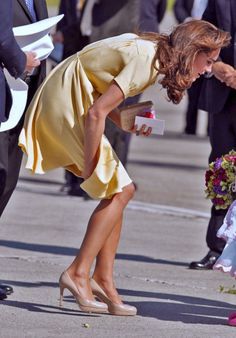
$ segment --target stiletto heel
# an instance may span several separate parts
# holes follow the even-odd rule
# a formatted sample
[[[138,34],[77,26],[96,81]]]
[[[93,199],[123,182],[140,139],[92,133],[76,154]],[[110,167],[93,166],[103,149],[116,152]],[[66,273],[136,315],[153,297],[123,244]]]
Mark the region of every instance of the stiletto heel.
[[[106,313],[108,310],[108,306],[104,303],[93,300],[90,300],[82,298],[80,294],[76,285],[67,272],[68,271],[64,271],[61,275],[59,280],[60,294],[60,304],[62,304],[63,298],[63,293],[65,288],[69,290],[75,298],[76,301],[82,311],[87,312]]]
[[[63,300],[64,286],[63,288],[60,284],[60,293],[59,306],[62,307],[63,305]]]
[[[126,304],[118,304],[111,301],[105,292],[98,284],[95,280],[91,278],[90,280],[90,284],[92,289],[93,294],[99,299],[108,305],[108,312],[114,315],[125,316],[133,316],[137,314],[137,308],[133,306]]]

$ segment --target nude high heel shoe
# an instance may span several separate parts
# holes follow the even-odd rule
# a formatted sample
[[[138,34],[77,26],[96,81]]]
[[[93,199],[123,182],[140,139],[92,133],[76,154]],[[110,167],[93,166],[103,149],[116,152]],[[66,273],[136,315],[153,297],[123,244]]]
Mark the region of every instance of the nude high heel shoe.
[[[108,305],[108,310],[110,314],[121,316],[133,316],[137,314],[137,308],[133,306],[126,304],[118,304],[114,303],[110,300],[105,292],[98,284],[95,280],[91,278],[90,280],[90,284],[92,289],[93,294],[99,299]]]
[[[72,294],[75,298],[77,303],[82,311],[87,312],[104,313],[108,312],[108,306],[104,303],[93,300],[90,300],[82,298],[80,294],[76,285],[67,272],[68,271],[64,271],[61,275],[59,280],[60,294],[60,306],[62,306],[64,289],[67,288]]]

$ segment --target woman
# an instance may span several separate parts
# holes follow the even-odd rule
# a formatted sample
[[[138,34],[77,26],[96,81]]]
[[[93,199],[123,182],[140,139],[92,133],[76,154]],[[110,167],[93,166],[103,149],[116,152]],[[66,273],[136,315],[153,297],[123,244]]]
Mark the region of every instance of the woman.
[[[218,57],[221,48],[229,43],[229,34],[218,29],[211,24],[201,21],[193,21],[177,26],[170,35],[149,33],[138,36],[134,34],[126,34],[96,42],[87,46],[81,51],[62,62],[51,72],[37,93],[27,113],[24,127],[19,142],[28,156],[26,167],[37,173],[43,173],[48,170],[63,167],[84,178],[82,187],[90,196],[101,200],[91,217],[79,253],[71,264],[61,276],[59,282],[62,296],[64,288],[69,289],[83,311],[100,312],[108,311],[116,315],[136,315],[136,307],[123,304],[116,290],[113,279],[113,270],[114,260],[120,236],[123,210],[134,194],[134,187],[131,180],[103,134],[106,117],[110,118],[120,127],[119,112],[116,108],[125,98],[139,94],[156,81],[158,74],[162,76],[160,82],[167,91],[167,95],[172,102],[177,103],[182,99],[184,92],[196,78],[206,71],[211,71],[212,64]],[[140,135],[149,136],[152,130],[143,125],[139,131],[135,125],[131,131]],[[91,266],[96,258],[96,263],[92,278],[89,278]],[[104,302],[95,302],[94,295]]]

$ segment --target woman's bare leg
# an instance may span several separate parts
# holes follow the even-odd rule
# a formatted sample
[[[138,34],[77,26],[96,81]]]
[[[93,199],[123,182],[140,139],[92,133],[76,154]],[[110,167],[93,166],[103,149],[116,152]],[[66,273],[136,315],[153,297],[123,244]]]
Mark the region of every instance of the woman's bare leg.
[[[94,270],[93,277],[104,290],[110,299],[115,303],[121,303],[121,300],[116,290],[113,278],[113,270],[116,252],[117,252],[117,248],[119,243],[122,225],[122,215],[120,219],[116,225],[113,229],[112,232],[108,238],[100,251],[97,256],[95,269]]]
[[[89,276],[91,267],[96,257],[104,245],[109,236],[112,234],[113,230],[119,222],[121,220],[124,208],[132,197],[135,189],[132,183],[124,188],[122,192],[117,194],[111,200],[102,200],[93,213],[89,221],[86,233],[81,246],[79,253],[67,270],[77,285],[82,297],[89,299],[93,299],[93,297],[89,283]]]

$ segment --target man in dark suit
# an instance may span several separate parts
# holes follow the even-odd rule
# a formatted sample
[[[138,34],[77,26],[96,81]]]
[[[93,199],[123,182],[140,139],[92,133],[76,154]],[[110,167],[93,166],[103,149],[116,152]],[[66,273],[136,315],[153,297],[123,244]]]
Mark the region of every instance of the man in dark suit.
[[[1,134],[0,144],[2,161],[4,162],[2,165],[6,176],[3,193],[0,196],[0,216],[1,216],[14,190],[17,183],[23,153],[18,146],[18,137],[22,127],[24,118],[23,117],[15,128]],[[40,20],[48,17],[46,3],[44,0],[35,0],[34,2],[35,18],[33,18],[26,4],[25,0],[13,0],[13,27],[32,23],[36,20]],[[30,102],[34,94],[46,75],[46,63],[44,60],[37,69],[33,72],[32,76],[26,78],[26,81],[29,87],[28,92],[28,96],[27,107]]]
[[[195,0],[175,0],[174,7],[173,6],[174,13],[176,18],[179,23],[183,22],[189,19],[192,19],[192,14],[191,14]]]
[[[162,20],[163,20],[166,10],[167,4],[167,0],[140,0],[140,11],[139,24],[138,28],[142,31],[158,32],[159,30],[159,25]]]
[[[188,91],[188,104],[186,114],[185,126],[184,130],[185,134],[195,135],[197,130],[197,122],[199,99],[199,95],[200,95],[203,78],[204,77],[200,77],[200,78],[196,80]],[[207,4],[207,0],[176,0],[174,4],[174,13],[178,23],[180,23],[194,19],[200,19],[205,9]],[[205,132],[208,134],[208,130]],[[208,125],[207,128],[208,129]]]
[[[89,37],[85,35],[82,35],[80,27],[80,23],[83,12],[82,1],[80,7],[78,0],[61,0],[59,6],[59,14],[64,14],[63,19],[58,23],[57,28],[57,33],[54,39],[59,39],[59,42],[63,42],[63,54],[62,58],[64,59],[72,55],[80,50],[89,43]],[[84,0],[83,4],[86,2]]]
[[[47,18],[48,16],[46,1],[44,0],[31,0],[34,5],[34,14],[30,13],[30,11],[26,4],[26,0],[13,0],[13,27],[20,26],[30,24],[37,21]],[[35,73],[26,81],[29,86],[28,99],[28,105],[37,89],[44,79],[46,75],[46,60],[43,60]],[[1,213],[1,206],[0,211]]]
[[[18,180],[22,157],[22,152],[18,145],[18,139],[20,131],[21,131],[24,117],[23,117],[16,127],[10,130],[0,133],[0,216],[1,216],[14,190]],[[0,1],[1,6],[0,13],[1,16],[0,21],[1,27],[0,32],[3,36],[6,29],[6,23],[11,27],[7,30],[11,30],[12,24],[12,17],[10,14],[12,10],[12,4],[13,6],[13,26],[19,26],[29,24],[36,20],[40,20],[47,17],[47,13],[46,2],[43,0],[35,0],[32,4],[34,5],[32,14],[26,4],[25,0],[9,0],[7,1]],[[26,81],[29,87],[27,107],[35,92],[42,81],[46,74],[46,65],[45,61],[40,64],[40,66],[34,69],[32,76],[26,78]],[[1,60],[1,64],[4,63],[4,65],[15,60],[8,51],[8,53],[4,60]],[[11,104],[9,92],[9,88],[6,91],[8,99],[6,113],[9,112]],[[13,72],[10,67],[10,71],[15,76],[19,75],[23,72]],[[2,88],[0,88],[1,96],[2,98]],[[34,66],[39,66],[40,61]],[[4,122],[4,118],[0,121]],[[0,53],[2,54],[2,49]]]
[[[212,70],[214,76],[204,80],[201,99],[203,108],[210,112],[210,127],[209,132],[211,147],[212,149],[209,158],[209,162],[215,161],[217,157],[219,157],[233,149],[236,150],[236,59],[236,0],[209,0],[207,8],[203,15],[203,19],[208,21],[220,28],[231,33],[232,39],[230,46],[222,50],[220,54],[220,60],[214,64]],[[216,210],[213,205],[211,212],[211,216],[207,231],[206,239],[209,251],[205,257],[200,261],[192,262],[189,267],[192,269],[211,269],[224,248],[225,242],[216,236],[217,231],[222,224],[227,210]],[[202,97],[205,93],[205,98]]]
[[[84,47],[90,42],[89,36],[82,34],[80,26],[81,24],[81,19],[83,15],[84,6],[88,0],[81,1],[77,0],[61,0],[59,4],[59,14],[64,14],[63,19],[58,23],[57,27],[56,32],[53,37],[54,43],[61,43],[63,46],[62,60],[63,60],[70,56],[79,51]],[[65,192],[69,195],[76,196],[82,196],[88,198],[87,194],[80,188],[80,184],[84,181],[82,178],[76,176],[69,171],[65,170],[65,184],[62,185],[61,191]]]
[[[7,69],[10,74],[16,78],[20,76],[24,72],[26,64],[26,56],[21,50],[17,44],[14,38],[12,31],[12,1],[3,2],[3,0],[0,4],[0,123],[6,121],[8,118],[10,109],[12,104],[12,100],[11,96],[10,89],[6,81],[3,71],[3,66]],[[2,168],[2,151],[5,151],[5,149],[0,148],[0,194],[2,194],[4,188],[6,175]],[[6,298],[6,294],[11,290],[6,286],[2,285],[2,289],[0,286],[0,300]]]

